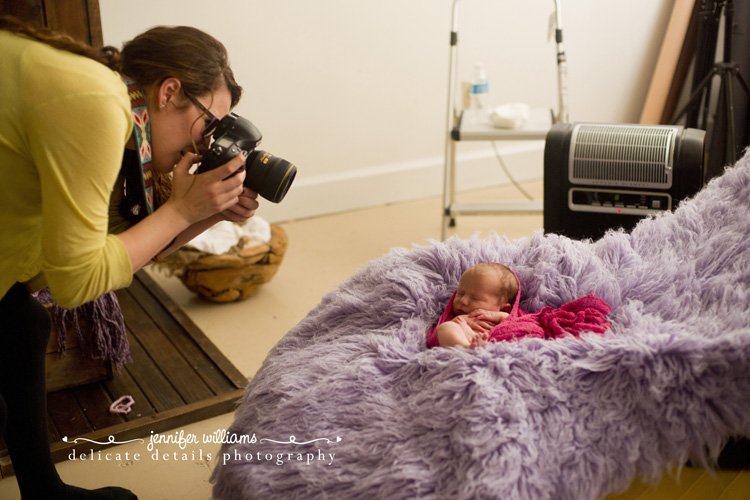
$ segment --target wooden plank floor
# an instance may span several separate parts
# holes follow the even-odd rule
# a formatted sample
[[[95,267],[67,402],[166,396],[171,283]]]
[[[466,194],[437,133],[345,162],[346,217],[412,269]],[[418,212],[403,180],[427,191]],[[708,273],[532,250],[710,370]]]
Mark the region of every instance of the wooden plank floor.
[[[116,370],[112,379],[54,392],[48,394],[48,423],[53,458],[57,461],[64,461],[74,449],[78,452],[106,448],[108,444],[99,445],[84,441],[74,444],[73,439],[80,438],[106,443],[146,437],[152,432],[162,432],[232,411],[236,402],[242,395],[247,380],[157,284],[145,272],[138,272],[129,288],[116,292],[124,315],[133,362],[125,365],[119,374]],[[127,416],[109,413],[110,403],[124,395],[131,395],[136,402]],[[4,443],[0,438],[0,478],[12,475],[12,466]]]

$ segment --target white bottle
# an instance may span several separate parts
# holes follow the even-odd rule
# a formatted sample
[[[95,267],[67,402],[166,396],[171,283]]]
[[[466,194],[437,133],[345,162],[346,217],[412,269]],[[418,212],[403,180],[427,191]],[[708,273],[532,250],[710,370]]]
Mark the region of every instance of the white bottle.
[[[473,78],[469,83],[469,95],[470,109],[488,111],[489,107],[488,98],[489,86],[484,67],[482,63],[477,62],[475,65],[475,70]]]

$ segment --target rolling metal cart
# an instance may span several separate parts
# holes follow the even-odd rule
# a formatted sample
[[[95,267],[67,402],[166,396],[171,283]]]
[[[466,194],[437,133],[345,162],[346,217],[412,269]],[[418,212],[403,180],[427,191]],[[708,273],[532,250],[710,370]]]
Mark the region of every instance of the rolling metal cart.
[[[457,110],[457,92],[460,87],[457,74],[458,44],[458,5],[460,0],[454,0],[450,44],[449,75],[444,176],[442,227],[441,239],[446,239],[448,227],[455,226],[455,215],[501,214],[516,213],[520,214],[543,213],[543,204],[541,200],[518,201],[514,202],[504,201],[459,202],[455,201],[456,155],[456,141],[509,141],[544,140],[551,126],[557,122],[569,122],[566,90],[567,66],[563,43],[560,1],[554,0],[555,10],[558,81],[558,110],[557,115],[551,108],[531,108],[528,122],[518,128],[512,129],[497,128],[493,126],[487,113],[480,110]]]

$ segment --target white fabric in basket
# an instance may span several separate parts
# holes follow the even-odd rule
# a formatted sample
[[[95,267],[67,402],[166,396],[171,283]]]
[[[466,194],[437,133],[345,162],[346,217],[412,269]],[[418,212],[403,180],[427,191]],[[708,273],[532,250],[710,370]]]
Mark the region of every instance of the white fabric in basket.
[[[268,243],[271,238],[271,233],[270,224],[260,217],[256,215],[241,225],[227,221],[223,221],[216,224],[189,242],[189,245],[194,247],[199,250],[214,254],[222,254],[228,251],[232,246],[236,245],[242,236],[247,236],[262,243]]]

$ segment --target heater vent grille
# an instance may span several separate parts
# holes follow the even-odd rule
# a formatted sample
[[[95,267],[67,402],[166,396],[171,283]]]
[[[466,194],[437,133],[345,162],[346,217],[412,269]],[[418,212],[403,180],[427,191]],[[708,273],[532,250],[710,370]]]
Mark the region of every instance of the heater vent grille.
[[[630,125],[578,124],[574,128],[571,140],[569,167],[570,183],[613,186],[621,186],[669,189],[672,184],[672,170],[676,135],[680,127],[662,127]]]

